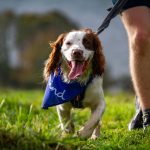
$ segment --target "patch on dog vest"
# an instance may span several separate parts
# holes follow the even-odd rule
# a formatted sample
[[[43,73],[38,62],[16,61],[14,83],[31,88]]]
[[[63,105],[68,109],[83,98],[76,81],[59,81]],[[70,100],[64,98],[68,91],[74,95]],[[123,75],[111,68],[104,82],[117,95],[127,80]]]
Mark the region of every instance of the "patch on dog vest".
[[[68,83],[64,82],[62,79],[62,77],[60,69],[59,70],[58,75],[51,73],[47,84],[45,92],[43,101],[42,106],[43,109],[48,109],[48,107],[59,105],[72,100],[83,93],[84,93],[88,85],[92,80],[94,78],[90,77],[86,84],[80,84],[79,82],[75,81]]]

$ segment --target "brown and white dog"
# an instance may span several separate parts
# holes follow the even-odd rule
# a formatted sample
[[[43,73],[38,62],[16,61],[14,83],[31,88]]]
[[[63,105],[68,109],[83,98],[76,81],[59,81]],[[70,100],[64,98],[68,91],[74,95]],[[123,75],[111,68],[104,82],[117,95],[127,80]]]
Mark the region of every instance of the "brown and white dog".
[[[90,29],[84,29],[82,30],[76,30],[66,33],[60,35],[55,42],[51,43],[52,51],[45,65],[44,72],[44,79],[47,81],[49,77],[52,72],[57,74],[59,66],[61,68],[63,81],[68,83],[74,81],[76,81],[82,84],[86,84],[90,77],[92,76],[92,81],[88,85],[84,93],[79,100],[79,97],[74,100],[75,103],[79,101],[79,105],[84,108],[88,106],[91,110],[91,116],[89,120],[85,124],[77,133],[79,137],[96,139],[100,133],[100,121],[105,108],[105,104],[103,91],[102,84],[102,76],[104,72],[105,59],[103,53],[101,43],[97,35]],[[57,110],[62,130],[67,133],[71,133],[74,132],[74,126],[71,117],[71,109],[78,106],[74,105],[72,102],[68,102],[57,106]]]

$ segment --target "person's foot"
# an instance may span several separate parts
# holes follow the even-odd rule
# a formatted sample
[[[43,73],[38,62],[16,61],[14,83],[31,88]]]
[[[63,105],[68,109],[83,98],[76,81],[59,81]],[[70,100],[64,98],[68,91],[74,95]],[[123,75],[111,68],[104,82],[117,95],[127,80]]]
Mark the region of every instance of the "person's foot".
[[[143,125],[144,131],[149,125],[150,127],[150,109],[145,111],[144,110],[143,119]]]
[[[143,114],[138,101],[137,96],[136,98],[136,113],[132,120],[131,121],[128,126],[128,128],[131,132],[131,130],[143,128],[144,124],[143,123]]]
[[[131,132],[131,130],[143,128],[143,115],[141,110],[139,109],[140,110],[136,111],[136,113],[132,120],[131,121],[128,126],[128,128]]]

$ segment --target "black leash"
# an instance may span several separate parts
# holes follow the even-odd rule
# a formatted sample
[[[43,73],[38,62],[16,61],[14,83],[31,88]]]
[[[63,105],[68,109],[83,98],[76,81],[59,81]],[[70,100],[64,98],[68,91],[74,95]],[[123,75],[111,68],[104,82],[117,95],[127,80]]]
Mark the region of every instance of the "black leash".
[[[114,6],[112,8],[109,13],[104,20],[101,25],[98,29],[96,33],[99,35],[101,32],[109,26],[111,20],[121,12],[123,7],[128,0],[118,0]]]

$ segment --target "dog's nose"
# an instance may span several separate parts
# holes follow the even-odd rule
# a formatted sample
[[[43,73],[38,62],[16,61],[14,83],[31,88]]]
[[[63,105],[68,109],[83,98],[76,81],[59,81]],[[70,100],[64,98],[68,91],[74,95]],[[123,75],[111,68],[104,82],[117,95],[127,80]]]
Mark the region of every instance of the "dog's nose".
[[[73,49],[72,51],[72,55],[77,58],[84,56],[83,55],[83,51],[79,49]]]

